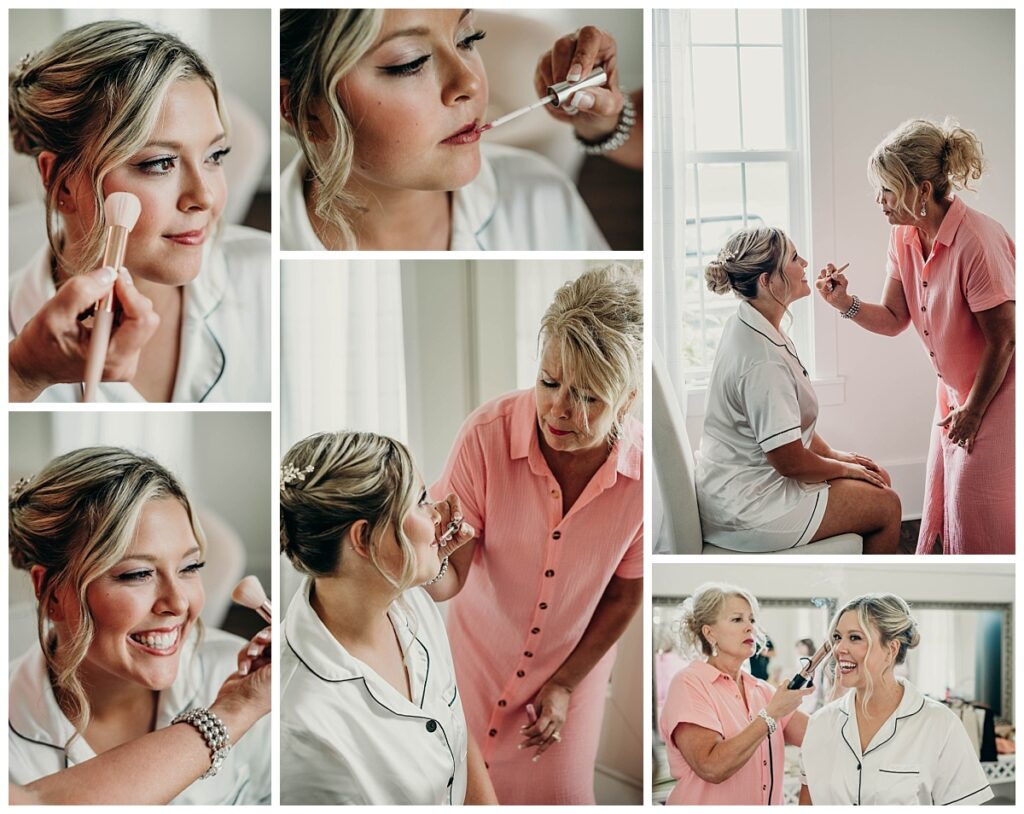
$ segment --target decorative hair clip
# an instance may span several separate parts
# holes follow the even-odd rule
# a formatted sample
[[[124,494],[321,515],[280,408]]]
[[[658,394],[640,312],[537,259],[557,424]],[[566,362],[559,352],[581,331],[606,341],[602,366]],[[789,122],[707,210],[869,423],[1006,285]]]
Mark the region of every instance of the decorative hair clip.
[[[292,464],[288,464],[281,467],[280,478],[280,488],[283,491],[287,485],[297,482],[305,481],[305,476],[314,471],[314,465],[309,465],[302,469],[300,469]]]
[[[9,500],[12,501],[18,498],[32,480],[31,476],[20,478],[9,490]]]
[[[735,260],[736,256],[733,252],[729,251],[722,250],[719,254],[718,258],[720,262],[731,262]]]
[[[26,53],[17,63],[16,67],[19,72],[25,72],[30,64],[34,59],[35,53]]]

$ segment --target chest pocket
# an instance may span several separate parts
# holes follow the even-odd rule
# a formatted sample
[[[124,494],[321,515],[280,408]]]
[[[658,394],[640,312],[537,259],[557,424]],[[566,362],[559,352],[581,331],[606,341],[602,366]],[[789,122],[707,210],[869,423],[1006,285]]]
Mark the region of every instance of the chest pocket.
[[[919,764],[902,764],[892,763],[879,768],[874,773],[878,785],[871,795],[874,799],[870,801],[879,804],[911,805],[916,804],[931,804],[931,797],[925,785],[924,778]]]

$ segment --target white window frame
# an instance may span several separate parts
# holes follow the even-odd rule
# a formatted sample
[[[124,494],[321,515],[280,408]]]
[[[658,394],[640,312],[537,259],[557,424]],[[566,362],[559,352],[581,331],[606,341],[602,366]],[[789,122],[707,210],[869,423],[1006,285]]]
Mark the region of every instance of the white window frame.
[[[805,257],[812,257],[812,245],[825,249],[835,246],[830,217],[821,226],[812,218],[810,199],[831,201],[831,174],[826,170],[830,155],[812,154],[809,132],[810,119],[814,118],[816,128],[822,118],[830,120],[830,104],[815,118],[810,102],[813,90],[816,99],[827,89],[827,81],[816,73],[812,89],[807,69],[815,44],[814,38],[807,35],[805,10],[782,9],[782,42],[786,129],[790,147],[776,150],[687,150],[684,156],[684,173],[697,164],[740,164],[743,195],[743,226],[747,225],[745,165],[764,162],[786,163],[789,180],[789,235]],[[809,371],[821,403],[829,405],[843,402],[843,381],[836,376],[836,322],[834,310],[823,306],[812,291],[812,296],[795,304],[792,309],[798,328],[792,336]],[[688,387],[687,415],[704,415],[706,385],[699,384]],[[740,58],[738,19],[736,14],[736,42],[720,44],[735,48],[737,64]],[[696,249],[699,257],[703,254],[698,228]],[[694,197],[699,199],[699,176],[693,172],[694,183],[698,186]],[[816,66],[820,64],[827,55],[814,54]],[[686,214],[700,220],[699,202],[696,212]],[[689,79],[693,81],[691,44]],[[811,174],[812,166],[821,167],[823,171]],[[700,288],[702,310],[706,292]],[[808,274],[813,277],[815,270],[809,267]],[[817,177],[826,179],[819,185]],[[742,83],[739,89],[742,105]]]

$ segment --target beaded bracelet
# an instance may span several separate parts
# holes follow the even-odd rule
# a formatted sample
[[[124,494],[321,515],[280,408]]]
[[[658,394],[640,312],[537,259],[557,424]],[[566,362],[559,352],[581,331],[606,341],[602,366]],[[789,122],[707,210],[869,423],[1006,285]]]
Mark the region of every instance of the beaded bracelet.
[[[423,584],[426,585],[431,585],[443,579],[447,572],[449,563],[449,557],[445,556],[441,561],[440,569],[437,575]]]
[[[845,319],[851,319],[857,315],[860,309],[861,302],[859,296],[855,295],[853,297],[853,302],[849,309],[840,316]]]
[[[226,727],[219,717],[206,708],[194,708],[175,717],[172,721],[172,725],[179,723],[187,723],[196,728],[202,735],[211,753],[211,766],[199,779],[206,779],[216,775],[224,762],[231,748],[230,738]]]
[[[631,98],[628,94],[624,94],[624,104],[615,130],[605,139],[596,143],[590,143],[584,140],[576,133],[576,137],[584,153],[588,155],[599,155],[617,150],[627,141],[636,121],[636,111]]]

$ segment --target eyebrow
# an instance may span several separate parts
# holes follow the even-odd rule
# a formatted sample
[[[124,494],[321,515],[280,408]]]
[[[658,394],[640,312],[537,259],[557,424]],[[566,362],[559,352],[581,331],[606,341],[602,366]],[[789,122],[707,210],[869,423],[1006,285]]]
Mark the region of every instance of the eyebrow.
[[[390,33],[385,37],[374,47],[374,51],[387,42],[393,39],[409,36],[423,36],[430,33],[428,27],[420,26],[400,30]],[[465,17],[471,13],[472,9],[464,9],[461,15],[458,22],[461,22]]]
[[[125,557],[122,562],[133,560],[140,560],[148,562],[157,562],[160,558],[153,555],[142,554]],[[196,553],[200,552],[200,547],[196,545],[183,554],[181,559],[184,559]]]
[[[180,151],[184,146],[181,142],[167,141],[152,141],[145,144],[141,149],[145,149],[153,147],[160,147],[177,151]],[[226,138],[226,132],[221,132],[210,141],[208,146],[211,146]]]

